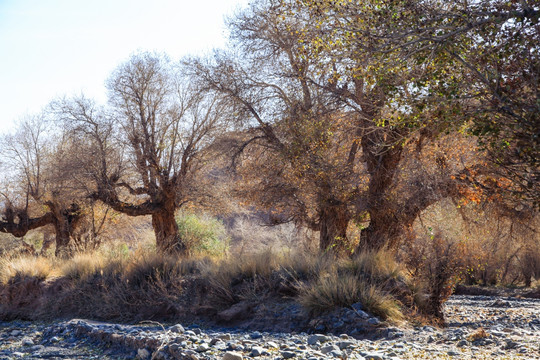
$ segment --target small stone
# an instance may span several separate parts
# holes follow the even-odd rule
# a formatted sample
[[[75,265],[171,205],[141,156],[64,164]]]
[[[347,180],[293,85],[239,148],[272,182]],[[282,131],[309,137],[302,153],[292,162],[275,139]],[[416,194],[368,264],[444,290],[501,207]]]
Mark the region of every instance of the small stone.
[[[20,352],[14,352],[10,355],[13,355],[15,357],[21,358],[25,356],[25,354]]]
[[[276,343],[272,341],[270,341],[266,343],[267,347],[270,348],[275,348],[275,349],[279,348],[279,345]]]
[[[368,321],[367,320],[368,324],[373,325],[378,325],[380,324],[380,320],[374,317],[372,319],[371,317]]]
[[[296,357],[297,354],[295,352],[286,350],[280,352],[281,356],[285,359],[289,359],[295,357]]]
[[[267,351],[264,348],[260,347],[253,347],[251,350],[250,355],[251,357],[255,357],[262,356]]]
[[[457,345],[459,347],[464,347],[468,345],[468,341],[466,340],[462,340],[458,342]]]
[[[196,351],[200,353],[203,352],[205,352],[209,350],[209,345],[207,343],[203,343],[198,346]]]
[[[365,354],[364,357],[367,360],[382,360],[384,359],[384,355],[380,353],[367,353],[369,354]]]
[[[328,346],[321,347],[320,351],[324,354],[327,354],[333,351],[339,351],[339,347],[338,347],[335,345],[326,345]]]
[[[202,333],[201,329],[199,328],[194,328],[192,331],[197,335],[201,335]]]
[[[317,344],[317,342],[323,343],[329,340],[329,337],[325,335],[321,334],[313,334],[315,335],[310,335],[307,340],[308,345],[313,345]]]
[[[231,335],[228,333],[224,333],[226,334],[220,334],[216,336],[216,338],[227,341],[227,340],[231,340]]]
[[[351,347],[355,344],[354,342],[350,341],[341,341],[337,343],[337,345],[341,350],[350,348]]]
[[[14,330],[12,331],[11,331],[10,335],[16,337],[14,336],[18,336],[22,334],[22,331],[18,330]]]
[[[22,343],[23,346],[32,346],[34,345],[34,341],[30,338],[23,338]]]
[[[243,358],[242,354],[235,352],[227,352],[223,355],[222,360],[243,360]]]
[[[185,332],[185,330],[183,326],[179,324],[177,324],[175,325],[170,327],[169,330],[175,333],[179,333],[181,334]]]
[[[452,356],[456,356],[460,355],[459,353],[451,350],[447,352],[447,355]]]
[[[50,342],[55,343],[59,342],[60,340],[60,338],[59,338],[55,336],[51,338],[50,341]]]
[[[261,339],[263,336],[260,332],[256,331],[250,334],[251,339]]]
[[[149,351],[147,349],[141,348],[143,349],[138,349],[137,354],[137,358],[142,360],[146,360],[150,359],[151,355]]]

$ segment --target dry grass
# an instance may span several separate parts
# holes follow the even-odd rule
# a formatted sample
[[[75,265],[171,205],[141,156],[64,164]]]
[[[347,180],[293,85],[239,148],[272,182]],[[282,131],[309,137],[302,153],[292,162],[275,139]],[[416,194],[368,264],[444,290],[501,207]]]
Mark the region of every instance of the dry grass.
[[[363,254],[353,259],[337,259],[306,254],[297,255],[285,252],[277,253],[269,250],[256,254],[218,259],[212,258],[181,259],[174,257],[159,255],[147,249],[140,248],[126,255],[121,252],[79,254],[63,264],[43,258],[20,258],[9,262],[9,271],[2,271],[2,280],[6,285],[13,276],[27,276],[44,279],[54,274],[60,275],[43,293],[46,298],[31,305],[44,307],[40,309],[29,308],[23,311],[42,317],[74,316],[108,320],[129,320],[154,319],[171,317],[193,302],[200,301],[208,305],[226,308],[241,301],[260,303],[267,299],[283,297],[297,300],[311,313],[323,313],[339,307],[346,307],[360,301],[368,311],[381,318],[396,322],[404,318],[400,308],[404,304],[398,300],[406,287],[402,271],[389,254],[383,253]],[[197,284],[198,288],[188,288],[195,293],[185,294],[185,283]]]
[[[43,281],[49,277],[58,275],[58,272],[53,261],[50,259],[42,257],[16,257],[12,258],[0,259],[0,283],[5,284],[15,279],[30,278],[34,278],[39,281]]]
[[[360,302],[371,313],[385,320],[396,322],[403,320],[404,316],[400,308],[400,303],[393,293],[401,294],[403,290],[396,291],[396,287],[407,288],[403,271],[388,252],[379,252],[377,253],[363,253],[352,259],[330,262],[326,262],[323,266],[319,266],[318,277],[312,281],[299,282],[298,288],[299,296],[299,302],[312,313],[316,314],[340,307],[347,307],[355,303]]]

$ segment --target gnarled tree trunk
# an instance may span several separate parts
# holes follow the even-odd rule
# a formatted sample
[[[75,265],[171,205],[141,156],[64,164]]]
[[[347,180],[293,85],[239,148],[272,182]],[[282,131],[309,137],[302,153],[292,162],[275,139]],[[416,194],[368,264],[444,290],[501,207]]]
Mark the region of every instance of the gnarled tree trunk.
[[[175,217],[175,211],[174,207],[165,207],[157,210],[152,214],[152,224],[156,239],[156,246],[159,251],[165,253],[173,253],[181,255],[187,255],[187,246],[180,236],[178,226]]]
[[[320,236],[320,252],[328,252],[340,256],[345,255],[351,251],[348,248],[347,227],[352,216],[345,205],[336,205],[334,206],[329,206],[322,209],[319,222]]]

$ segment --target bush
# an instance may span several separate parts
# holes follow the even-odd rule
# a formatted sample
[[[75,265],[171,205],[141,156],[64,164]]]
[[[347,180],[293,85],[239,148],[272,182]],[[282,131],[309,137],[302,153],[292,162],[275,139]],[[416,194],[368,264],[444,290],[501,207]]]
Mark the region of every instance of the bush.
[[[228,250],[230,240],[224,225],[220,220],[206,215],[199,215],[187,213],[183,213],[177,217],[177,222],[179,229],[180,236],[186,244],[190,252],[190,255],[220,257],[225,255]]]

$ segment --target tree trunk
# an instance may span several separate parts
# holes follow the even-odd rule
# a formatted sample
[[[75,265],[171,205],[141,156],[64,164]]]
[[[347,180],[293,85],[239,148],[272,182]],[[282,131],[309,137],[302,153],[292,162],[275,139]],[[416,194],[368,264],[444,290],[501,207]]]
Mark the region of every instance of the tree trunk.
[[[73,247],[71,241],[71,227],[69,221],[64,217],[56,220],[54,225],[55,229],[56,243],[55,256],[58,258],[70,258],[73,254]]]
[[[390,205],[385,208],[373,208],[369,210],[370,219],[370,223],[368,227],[361,232],[360,242],[357,251],[376,251],[385,248],[392,248],[396,246],[400,237],[403,236],[408,227],[408,225],[403,218],[394,215]]]
[[[183,255],[187,254],[187,246],[180,236],[177,223],[175,217],[175,213],[174,208],[162,208],[152,214],[152,224],[156,239],[156,246],[158,251],[169,254],[176,254]]]
[[[56,243],[55,256],[61,258],[68,258],[72,256],[74,251],[74,245],[72,240],[72,236],[75,229],[83,217],[80,208],[77,204],[73,204],[68,208],[64,208],[54,203],[50,202],[47,204],[54,215],[54,219],[53,223],[55,231]]]
[[[322,210],[319,223],[320,231],[320,252],[323,253],[328,252],[340,256],[350,254],[350,250],[347,235],[347,229],[351,216],[349,212],[345,206],[328,206]]]

